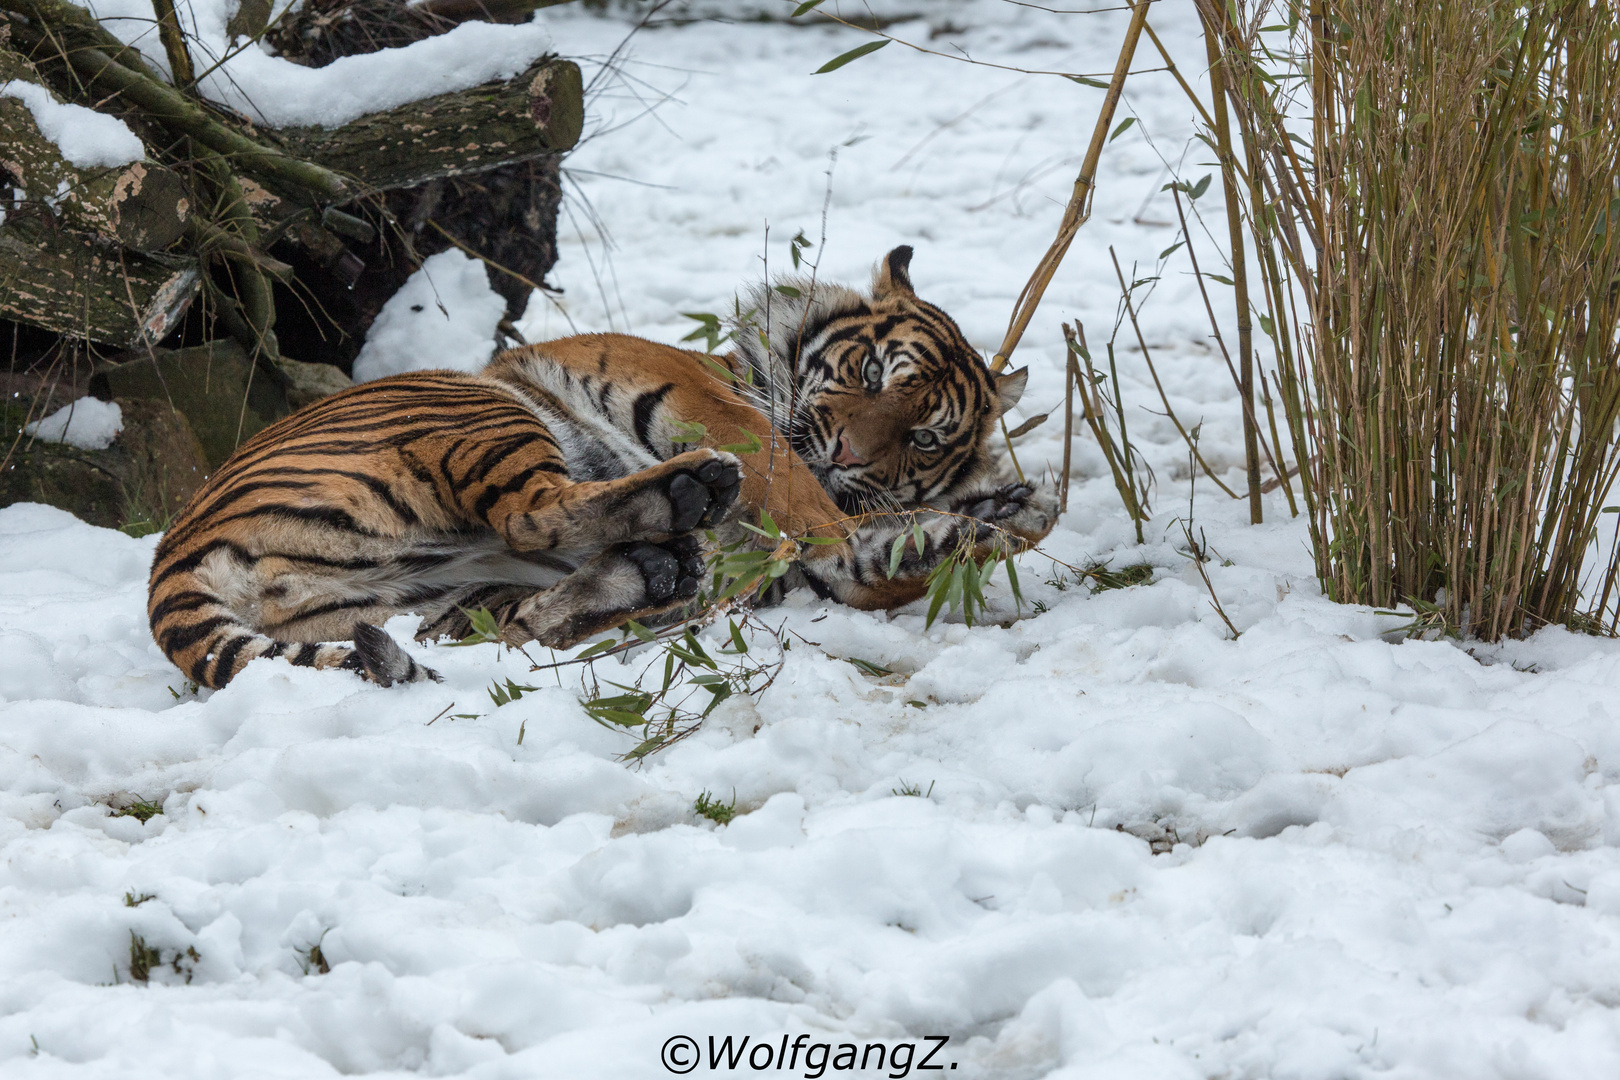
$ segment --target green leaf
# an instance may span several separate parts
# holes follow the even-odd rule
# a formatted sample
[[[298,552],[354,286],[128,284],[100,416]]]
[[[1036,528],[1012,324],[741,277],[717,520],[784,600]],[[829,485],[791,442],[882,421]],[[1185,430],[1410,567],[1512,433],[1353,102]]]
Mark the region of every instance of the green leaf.
[[[610,638],[594,643],[575,657],[575,659],[586,659],[600,654],[616,647],[619,643]]]
[[[1181,240],[1160,252],[1158,258],[1161,260],[1165,259],[1186,243],[1186,240]]]
[[[892,580],[899,568],[903,555],[904,544],[908,538],[905,534],[901,534],[893,541],[887,575]]]
[[[1118,125],[1114,129],[1110,135],[1109,142],[1116,140],[1135,123],[1136,117],[1128,117]]]
[[[719,446],[719,450],[735,454],[749,454],[761,451],[763,446],[758,437],[751,432],[745,430],[741,431],[747,441]]]
[[[1267,316],[1263,314],[1258,314],[1258,320],[1264,333],[1270,337],[1275,337],[1275,328],[1272,320]]]
[[[600,721],[604,721],[624,727],[631,727],[642,726],[648,723],[648,718],[638,713],[626,710],[607,708],[589,708],[588,712],[591,717]]]
[[[640,759],[656,750],[664,744],[665,736],[657,736],[646,740],[630,751],[625,756],[630,759]]]
[[[1230,286],[1234,286],[1234,281],[1230,278],[1223,275],[1212,273],[1207,273],[1204,275],[1220,283]]]
[[[643,625],[635,620],[631,619],[626,621],[625,628],[638,639],[644,642],[651,642],[656,640],[656,635]]]
[[[736,374],[730,369],[705,354],[699,357],[702,363],[718,377],[727,382],[735,382],[737,378]]]
[[[890,39],[885,38],[880,40],[864,44],[839,55],[817,69],[813,74],[823,74],[836,70],[855,60],[874,52],[889,44]]]
[[[704,674],[693,677],[690,682],[696,685],[707,687],[721,685],[727,683],[728,676],[717,673],[712,673],[708,674]]]
[[[1023,600],[1015,564],[1010,553],[1005,560],[1011,590],[1015,600],[1015,604],[1020,611]]]
[[[1192,188],[1188,193],[1190,199],[1195,200],[1204,194],[1209,187],[1211,182],[1212,174],[1205,174]]]
[[[881,665],[856,657],[842,657],[846,662],[854,666],[864,674],[874,677],[882,677],[894,674],[893,670]]]
[[[1086,86],[1103,89],[1109,89],[1109,84],[1089,77],[1073,74],[1069,74],[1064,76],[1072,81]]]
[[[779,284],[773,287],[776,292],[782,296],[794,299],[801,298],[803,294],[799,289],[789,285]]]
[[[930,591],[931,599],[925,623],[925,629],[930,628],[944,605],[948,596],[951,577],[950,573],[942,573],[930,584]]]
[[[699,443],[708,436],[706,426],[700,423],[674,420],[669,422],[675,433],[671,438],[671,442],[677,445]]]
[[[467,646],[499,642],[501,637],[499,627],[493,615],[484,606],[471,610],[459,608],[469,619],[471,631],[467,636],[450,644],[457,646]]]
[[[720,703],[732,696],[733,690],[729,684],[725,684],[706,688],[713,692],[713,697],[701,715],[706,718]]]
[[[804,2],[798,5],[789,17],[792,18],[800,16],[812,10],[820,5],[825,0],[804,0]]]
[[[912,527],[912,536],[914,543],[914,547],[919,557],[924,556],[926,548],[926,536],[920,523],[913,518]]]
[[[797,542],[801,544],[814,546],[837,545],[847,542],[843,539],[838,537],[801,536],[796,538]]]
[[[919,709],[925,709],[928,707],[928,703],[918,700],[907,700],[906,705]]]
[[[731,640],[737,654],[745,654],[749,651],[747,643],[743,638],[737,625],[734,620],[728,620]]]

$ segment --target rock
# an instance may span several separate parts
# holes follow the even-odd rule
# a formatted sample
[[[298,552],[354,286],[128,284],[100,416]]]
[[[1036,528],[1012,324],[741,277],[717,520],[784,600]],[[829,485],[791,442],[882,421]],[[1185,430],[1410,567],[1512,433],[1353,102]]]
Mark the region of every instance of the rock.
[[[174,350],[158,348],[103,368],[90,378],[89,391],[103,400],[142,399],[169,403],[185,415],[212,469],[223,463],[241,443],[293,409],[286,390],[252,366],[242,348],[233,341],[224,340],[197,347]]]
[[[66,510],[92,524],[123,530],[137,536],[163,530],[207,478],[210,464],[185,415],[161,401],[132,398],[116,400],[123,413],[124,429],[106,450],[83,450],[64,444],[17,438],[26,411],[7,405],[4,426],[8,442],[17,441],[0,475],[0,506],[18,502],[40,502]]]
[[[290,406],[294,410],[353,386],[353,380],[338,368],[329,364],[301,362],[283,356],[275,363],[287,377],[286,395]]]

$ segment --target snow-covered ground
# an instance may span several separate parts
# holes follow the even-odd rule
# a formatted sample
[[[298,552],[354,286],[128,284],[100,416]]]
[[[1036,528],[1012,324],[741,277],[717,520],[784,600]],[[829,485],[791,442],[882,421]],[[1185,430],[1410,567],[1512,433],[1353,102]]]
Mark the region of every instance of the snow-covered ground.
[[[691,1048],[750,1037],[736,1074],[851,1075],[840,1047],[881,1043],[896,1056],[862,1075],[1117,1078],[1578,1078],[1620,1076],[1620,648],[1556,629],[1500,647],[1383,639],[1402,620],[1325,602],[1312,579],[1305,531],[1272,495],[1263,527],[1201,482],[1191,511],[1219,557],[1206,566],[1237,640],[1175,542],[1189,505],[1184,456],[1134,352],[1120,349],[1133,426],[1159,476],[1148,545],[1137,547],[1090,436],[1077,442],[1071,509],[1040,554],[1022,559],[1025,596],[1046,610],[1000,627],[864,614],[798,597],[766,614],[794,645],[769,691],[723,705],[697,735],[633,769],[615,760],[633,742],[591,722],[571,691],[493,647],[419,649],[446,683],[381,690],[348,676],[259,661],[222,692],[195,694],[149,641],[144,580],[155,538],[131,539],[36,505],[0,509],[0,1064],[6,1077],[292,1077],[409,1072],[486,1077],[660,1077]],[[1051,76],[1024,75],[889,47],[828,76],[808,72],[867,38],[853,30],[700,22],[641,33],[593,106],[602,132],[570,158],[575,198],[556,280],[573,324],[677,339],[762,267],[785,268],[796,231],[819,243],[830,150],[837,148],[821,275],[855,279],[890,245],[915,245],[915,283],[989,350],[1065,202],[1102,92]],[[1107,246],[1142,277],[1175,237],[1159,154],[1202,176],[1180,93],[1164,74],[1142,74],[1127,95],[1139,122],[1108,148],[1094,211],[1017,359],[1033,368],[1026,417],[1061,398],[1059,318],[1083,318],[1094,349],[1109,336],[1116,291]],[[1010,66],[1098,73],[1110,68],[1125,14],[1059,15],[991,0],[928,4],[938,38],[920,21],[894,28],[907,39]],[[1241,460],[1229,377],[1210,349],[1182,249],[1143,314],[1172,401],[1222,467]],[[627,26],[563,7],[545,15],[562,52],[606,57]],[[1152,583],[1093,594],[1053,561],[1154,565]],[[1154,23],[1189,74],[1202,54],[1186,4],[1162,4]],[[1059,459],[1057,423],[1019,443],[1026,466]],[[562,308],[534,302],[530,337],[568,331]],[[706,791],[740,811],[724,828],[692,813]],[[544,688],[496,708],[485,688],[506,678]],[[150,950],[146,984],[131,981],[134,939]],[[111,813],[140,799],[163,805],[150,819]],[[923,1072],[928,1036],[950,1037]],[[894,669],[874,678],[845,657]]]

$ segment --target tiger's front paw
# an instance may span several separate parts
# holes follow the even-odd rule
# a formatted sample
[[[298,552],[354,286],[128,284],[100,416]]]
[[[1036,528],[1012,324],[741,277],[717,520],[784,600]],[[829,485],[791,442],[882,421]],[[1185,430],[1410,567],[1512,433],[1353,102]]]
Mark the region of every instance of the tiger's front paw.
[[[1059,504],[1055,494],[1043,488],[1039,489],[1027,483],[1017,483],[1004,486],[992,492],[970,497],[957,504],[956,511],[983,522],[979,530],[979,540],[990,540],[999,533],[1009,533],[1028,543],[1036,543],[1050,532],[1058,517]]]
[[[723,518],[740,491],[741,473],[739,462],[732,455],[717,451],[696,451],[682,457],[706,455],[708,459],[675,473],[669,482],[667,490],[671,512],[670,531],[678,535],[700,527],[711,527]]]

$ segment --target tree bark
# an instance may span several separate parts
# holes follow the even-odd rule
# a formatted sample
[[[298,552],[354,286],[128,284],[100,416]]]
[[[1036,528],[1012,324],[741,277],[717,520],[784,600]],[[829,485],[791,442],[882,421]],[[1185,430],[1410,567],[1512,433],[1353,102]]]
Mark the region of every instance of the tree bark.
[[[0,317],[25,322],[62,334],[127,348],[161,340],[178,322],[199,289],[200,276],[194,260],[169,257],[156,258],[118,250],[85,235],[64,231],[35,213],[13,211],[0,228]]]
[[[57,145],[40,132],[29,109],[21,100],[0,97],[0,168],[10,174],[12,186],[22,189],[26,201],[50,206],[68,228],[96,234],[137,251],[156,251],[167,247],[183,236],[192,207],[187,187],[173,172],[147,160],[110,168],[80,168],[64,159]],[[27,64],[21,57],[0,52],[0,78],[12,77],[7,68]]]
[[[583,87],[579,68],[573,61],[551,57],[536,61],[529,69],[512,79],[433,97],[362,117],[338,128],[285,128],[274,134],[290,155],[356,178],[367,190],[385,191],[438,179],[472,174],[542,155],[572,149],[583,127]]]

